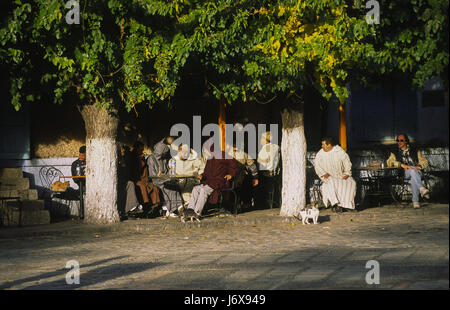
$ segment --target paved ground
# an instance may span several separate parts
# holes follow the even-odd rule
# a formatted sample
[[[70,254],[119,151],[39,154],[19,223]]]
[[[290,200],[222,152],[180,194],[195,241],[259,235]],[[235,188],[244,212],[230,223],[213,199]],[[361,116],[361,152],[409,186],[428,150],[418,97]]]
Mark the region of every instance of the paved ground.
[[[200,225],[160,219],[131,221],[108,227],[98,227],[70,221],[38,227],[0,229],[0,289],[248,289],[336,289],[356,288],[369,289],[384,288],[407,289],[449,289],[449,205],[428,204],[416,211],[410,207],[386,206],[372,208],[356,213],[333,214],[328,210],[321,211],[319,225],[303,225],[298,221],[278,217],[279,209],[248,212],[234,217],[205,219]],[[68,260],[77,260],[80,265],[80,285],[66,285],[65,278],[68,271],[65,267]],[[375,259],[380,266],[380,284],[370,285],[366,283],[366,262]]]

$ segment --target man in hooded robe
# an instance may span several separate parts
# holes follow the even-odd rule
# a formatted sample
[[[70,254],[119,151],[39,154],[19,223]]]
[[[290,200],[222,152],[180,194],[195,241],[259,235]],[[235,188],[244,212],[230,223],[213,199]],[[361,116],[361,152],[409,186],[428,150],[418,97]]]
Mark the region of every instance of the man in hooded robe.
[[[170,151],[174,138],[169,136],[164,138],[156,144],[155,144],[153,152],[147,159],[149,174],[151,176],[167,175],[169,172],[169,161],[172,157]],[[178,207],[182,205],[182,197],[181,197],[177,180],[172,180],[169,178],[153,178],[152,181],[161,191],[163,195],[162,209],[166,211],[166,216],[176,217],[175,212]]]

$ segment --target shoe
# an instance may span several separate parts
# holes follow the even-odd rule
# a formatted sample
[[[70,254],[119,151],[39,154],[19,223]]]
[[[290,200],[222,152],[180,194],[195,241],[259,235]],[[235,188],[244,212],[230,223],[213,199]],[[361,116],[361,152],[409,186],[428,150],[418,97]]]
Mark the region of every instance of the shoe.
[[[177,217],[179,217],[174,213],[170,213],[169,216],[170,217],[174,218]]]
[[[128,212],[136,212],[141,211],[143,210],[143,206],[141,205],[139,205],[134,207]]]
[[[177,212],[182,212],[180,211],[184,210],[185,206],[184,205],[180,205],[177,210],[179,211]]]
[[[413,207],[416,209],[420,208],[420,203],[418,202],[413,202]]]
[[[429,190],[427,188],[423,187],[422,187],[419,189],[421,197],[423,198],[430,199],[430,197]]]

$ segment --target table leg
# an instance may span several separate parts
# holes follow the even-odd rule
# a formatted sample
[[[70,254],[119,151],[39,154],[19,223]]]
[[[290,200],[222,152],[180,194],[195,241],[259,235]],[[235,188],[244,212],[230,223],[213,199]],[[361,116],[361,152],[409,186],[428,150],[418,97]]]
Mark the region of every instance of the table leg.
[[[84,219],[84,189],[85,185],[81,180],[79,184],[80,198],[80,204],[79,217],[80,219]]]

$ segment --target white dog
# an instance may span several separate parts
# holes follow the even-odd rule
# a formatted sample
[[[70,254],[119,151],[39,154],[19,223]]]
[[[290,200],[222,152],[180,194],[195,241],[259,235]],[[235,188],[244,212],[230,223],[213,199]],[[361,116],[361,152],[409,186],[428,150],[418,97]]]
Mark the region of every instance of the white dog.
[[[308,219],[312,219],[314,224],[317,224],[318,222],[319,213],[319,209],[315,207],[310,208],[312,209],[304,209],[300,211],[300,213],[301,219],[303,224],[310,224]]]

